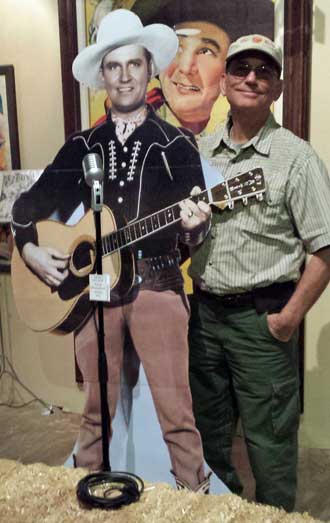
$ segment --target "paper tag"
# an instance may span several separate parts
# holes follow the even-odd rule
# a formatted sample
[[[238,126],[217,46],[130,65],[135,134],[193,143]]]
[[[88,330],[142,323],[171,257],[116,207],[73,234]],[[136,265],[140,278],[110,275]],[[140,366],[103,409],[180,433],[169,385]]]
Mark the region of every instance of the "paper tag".
[[[110,302],[110,274],[104,274],[100,275],[98,274],[89,274],[89,286],[90,288],[89,293],[89,297],[91,301],[101,301]]]

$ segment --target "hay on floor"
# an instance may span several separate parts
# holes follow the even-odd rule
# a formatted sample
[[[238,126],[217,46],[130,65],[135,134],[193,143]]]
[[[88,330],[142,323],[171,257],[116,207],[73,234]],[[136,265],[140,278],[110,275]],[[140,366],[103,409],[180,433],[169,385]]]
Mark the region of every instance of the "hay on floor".
[[[0,521],[4,523],[77,523],[100,522],[127,523],[301,523],[305,522],[314,523],[318,521],[306,514],[288,514],[284,511],[268,506],[257,505],[246,501],[234,495],[204,495],[177,491],[168,485],[159,483],[143,494],[140,501],[115,511],[107,511],[96,509],[90,510],[80,507],[76,497],[76,487],[79,480],[87,474],[84,469],[69,469],[62,467],[50,467],[43,464],[24,465],[10,460],[0,460]]]

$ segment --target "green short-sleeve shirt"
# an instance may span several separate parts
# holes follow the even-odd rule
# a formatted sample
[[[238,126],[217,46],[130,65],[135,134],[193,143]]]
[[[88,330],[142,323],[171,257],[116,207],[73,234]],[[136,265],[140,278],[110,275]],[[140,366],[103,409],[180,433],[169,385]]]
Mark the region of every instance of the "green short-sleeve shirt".
[[[262,168],[266,186],[265,199],[261,202],[250,198],[246,207],[240,202],[236,203],[234,209],[213,213],[211,230],[205,241],[193,252],[189,274],[200,287],[219,295],[249,291],[253,288],[266,286],[273,283],[299,279],[300,269],[307,253],[313,253],[330,244],[330,180],[326,168],[309,143],[299,138],[276,123],[271,113],[265,125],[248,143],[238,148],[232,146],[229,134],[231,123],[230,115],[225,125],[216,132],[201,139],[199,145],[201,153],[213,165],[219,168],[225,179],[258,167]]]

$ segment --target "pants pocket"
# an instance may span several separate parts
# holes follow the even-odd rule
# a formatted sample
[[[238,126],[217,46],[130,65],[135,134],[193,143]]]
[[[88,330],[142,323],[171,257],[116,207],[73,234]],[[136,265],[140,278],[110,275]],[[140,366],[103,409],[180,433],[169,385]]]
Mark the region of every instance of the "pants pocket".
[[[297,378],[292,378],[284,382],[272,384],[272,419],[274,435],[279,438],[285,438],[296,432],[298,430],[300,414],[299,384]]]
[[[286,345],[293,339],[297,336],[298,331],[294,332],[292,336],[289,341],[289,342],[285,342],[278,339],[272,334],[269,328],[268,319],[268,315],[271,314],[266,311],[258,316],[258,320],[261,332],[266,338],[271,340],[280,346]]]
[[[266,338],[270,338],[273,340],[275,340],[270,331],[268,326],[267,315],[268,317],[268,312],[266,311],[260,314],[257,314],[257,317],[259,325],[261,332]]]

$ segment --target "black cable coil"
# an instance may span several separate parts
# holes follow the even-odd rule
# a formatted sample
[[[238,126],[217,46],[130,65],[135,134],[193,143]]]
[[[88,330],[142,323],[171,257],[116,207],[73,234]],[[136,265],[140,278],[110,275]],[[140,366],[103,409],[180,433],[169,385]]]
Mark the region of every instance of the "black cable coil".
[[[144,489],[144,484],[141,478],[131,473],[123,472],[110,472],[105,471],[90,474],[80,480],[77,486],[77,497],[81,503],[91,508],[110,509],[117,509],[125,505],[138,501]]]

